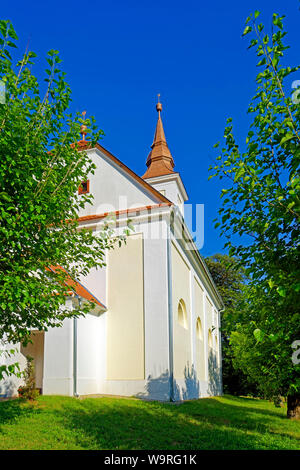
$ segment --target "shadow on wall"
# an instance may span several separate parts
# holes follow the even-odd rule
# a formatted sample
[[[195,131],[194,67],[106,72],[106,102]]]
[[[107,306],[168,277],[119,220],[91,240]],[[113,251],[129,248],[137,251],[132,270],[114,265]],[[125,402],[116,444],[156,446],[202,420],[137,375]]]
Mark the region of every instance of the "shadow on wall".
[[[1,380],[0,389],[0,398],[5,397],[10,397],[16,395],[16,384],[11,379],[7,379],[2,381]]]
[[[170,378],[169,371],[167,370],[158,377],[154,378],[150,375],[148,376],[146,385],[145,386],[145,392],[134,395],[138,398],[141,398],[155,400],[169,401],[170,397]]]
[[[173,395],[175,401],[187,400],[192,399],[196,399],[202,396],[213,395],[221,395],[221,384],[220,369],[217,364],[217,361],[213,353],[209,359],[209,382],[208,387],[205,382],[201,382],[198,380],[196,371],[193,364],[190,368],[188,363],[184,370],[184,379],[178,383],[175,378],[173,381]],[[146,385],[145,386],[145,392],[134,395],[138,398],[165,401],[170,401],[170,375],[168,369],[158,377],[154,378],[150,375],[148,376]],[[203,390],[200,389],[202,384]]]
[[[201,396],[200,389],[200,383],[197,377],[196,371],[193,364],[191,367],[191,369],[187,363],[184,370],[184,388],[179,385],[174,378],[174,398],[176,401],[181,400],[185,400],[198,398]]]
[[[222,387],[221,370],[219,366],[218,365],[217,357],[215,353],[212,349],[210,349],[208,359],[208,395],[213,396],[220,395],[222,392]]]

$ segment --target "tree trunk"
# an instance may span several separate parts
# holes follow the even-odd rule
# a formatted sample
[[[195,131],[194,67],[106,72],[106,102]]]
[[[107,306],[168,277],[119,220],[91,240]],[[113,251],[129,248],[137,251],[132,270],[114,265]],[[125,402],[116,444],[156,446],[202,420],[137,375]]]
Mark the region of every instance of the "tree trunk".
[[[289,395],[287,398],[287,417],[289,418],[300,419],[300,394],[296,394],[294,395]]]

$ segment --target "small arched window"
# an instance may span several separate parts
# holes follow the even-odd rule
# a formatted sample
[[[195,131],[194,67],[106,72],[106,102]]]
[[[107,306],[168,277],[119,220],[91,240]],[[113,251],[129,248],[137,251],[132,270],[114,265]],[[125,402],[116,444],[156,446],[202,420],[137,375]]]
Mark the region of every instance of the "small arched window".
[[[196,334],[197,340],[198,338],[201,342],[203,339],[203,335],[202,324],[199,316],[196,321]]]
[[[178,322],[183,328],[187,329],[188,327],[187,315],[185,303],[182,298],[179,302],[178,305]]]

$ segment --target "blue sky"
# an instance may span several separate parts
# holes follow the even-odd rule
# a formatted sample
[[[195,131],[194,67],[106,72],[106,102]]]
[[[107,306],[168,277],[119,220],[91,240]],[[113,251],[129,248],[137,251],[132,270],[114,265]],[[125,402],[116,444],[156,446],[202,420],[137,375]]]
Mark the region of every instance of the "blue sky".
[[[241,38],[246,17],[257,9],[261,11],[261,18],[266,25],[271,23],[272,12],[286,15],[285,28],[288,32],[287,41],[291,46],[287,56],[291,66],[300,63],[299,52],[300,13],[298,0],[228,1],[154,0],[150,2],[121,0],[79,2],[66,0],[48,2],[15,0],[1,5],[1,19],[11,19],[19,37],[20,53],[25,49],[26,43],[30,39],[30,48],[38,54],[37,74],[46,68],[45,56],[48,49],[58,49],[63,60],[62,65],[73,93],[72,111],[87,111],[87,116],[93,114],[106,135],[101,143],[139,175],[144,174],[146,159],[152,143],[157,117],[155,106],[157,93],[161,94],[163,109],[162,115],[166,137],[176,165],[175,169],[180,172],[192,204],[205,204],[205,239],[201,253],[206,256],[221,251],[224,243],[212,222],[220,205],[219,194],[224,182],[208,179],[208,168],[216,154],[212,146],[222,138],[227,116],[233,117],[237,138],[244,143],[249,121],[246,112],[248,104],[255,91],[256,62],[254,52],[247,51],[248,41]]]

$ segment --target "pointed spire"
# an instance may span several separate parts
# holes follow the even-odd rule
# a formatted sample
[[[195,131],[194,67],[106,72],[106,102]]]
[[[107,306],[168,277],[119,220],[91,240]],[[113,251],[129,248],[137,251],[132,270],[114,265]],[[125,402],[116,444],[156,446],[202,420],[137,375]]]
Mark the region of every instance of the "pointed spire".
[[[147,159],[146,164],[148,168],[146,172],[143,176],[143,178],[150,178],[174,173],[173,169],[174,167],[174,162],[166,141],[165,135],[161,118],[162,105],[159,99],[160,95],[158,95],[158,101],[156,105],[156,109],[158,112],[158,117],[153,143],[151,146],[151,150],[149,154]]]

